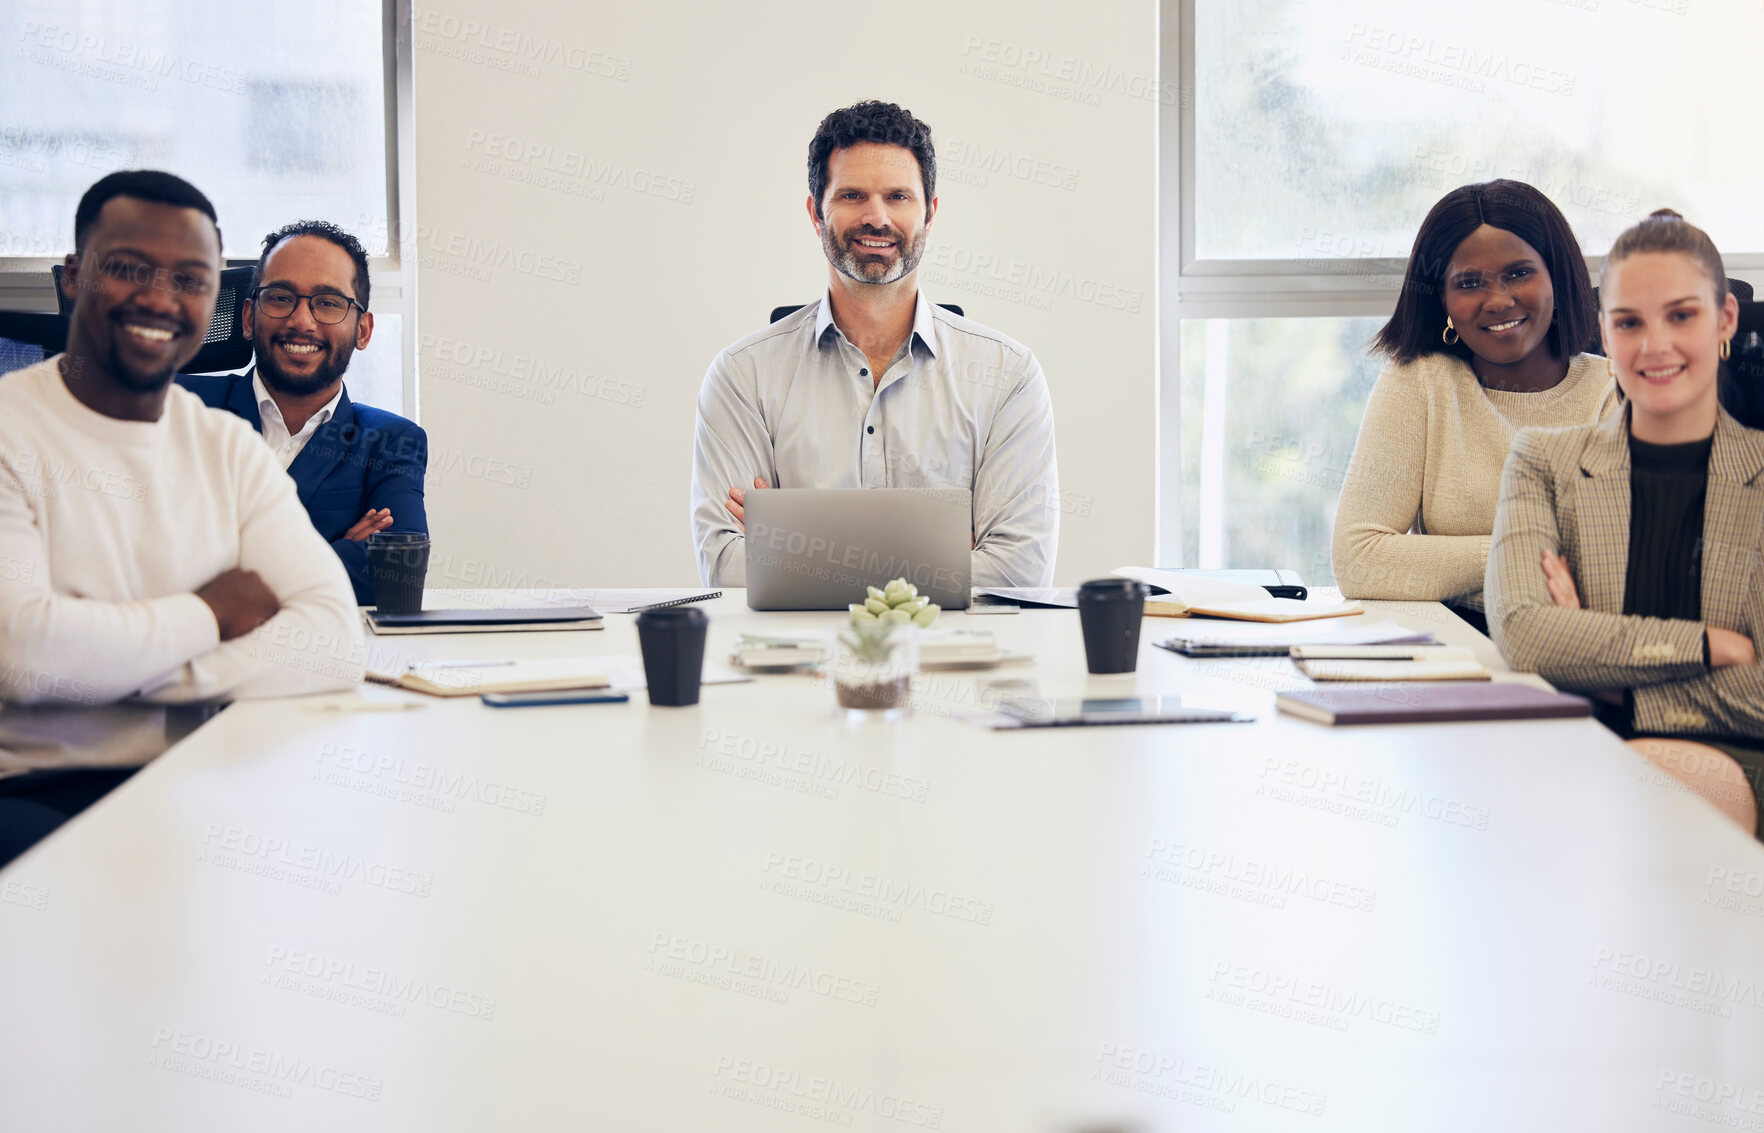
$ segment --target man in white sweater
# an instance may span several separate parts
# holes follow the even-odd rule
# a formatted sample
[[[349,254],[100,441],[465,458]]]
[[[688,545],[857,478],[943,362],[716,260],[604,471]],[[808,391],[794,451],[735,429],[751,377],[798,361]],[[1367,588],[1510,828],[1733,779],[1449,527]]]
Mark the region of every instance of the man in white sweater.
[[[90,188],[76,213],[76,251],[66,261],[64,284],[75,296],[66,353],[0,379],[0,763],[0,835],[55,820],[42,806],[66,816],[94,799],[155,752],[126,726],[115,743],[91,734],[91,720],[115,702],[173,704],[347,689],[361,680],[364,647],[352,591],[338,559],[309,523],[291,481],[249,426],[172,384],[172,376],[199,350],[214,310],[221,246],[213,207],[197,189],[168,174],[136,171],[109,175]],[[69,787],[70,767],[82,764],[112,768]],[[82,736],[73,750],[58,737]]]

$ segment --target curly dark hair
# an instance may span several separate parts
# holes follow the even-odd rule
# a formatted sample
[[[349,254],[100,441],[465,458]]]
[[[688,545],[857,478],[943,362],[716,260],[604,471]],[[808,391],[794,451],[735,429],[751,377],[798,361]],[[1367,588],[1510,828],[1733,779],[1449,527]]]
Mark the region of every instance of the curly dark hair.
[[[364,311],[369,307],[370,286],[368,256],[363,246],[355,236],[331,222],[319,220],[299,220],[275,230],[264,237],[261,254],[253,269],[250,291],[254,295],[261,282],[262,266],[273,249],[283,241],[298,236],[316,236],[335,244],[349,254],[354,264],[354,278],[353,287],[356,299]]]
[[[810,144],[807,163],[810,193],[817,217],[822,215],[822,200],[828,184],[828,164],[832,152],[866,142],[872,142],[905,147],[912,152],[918,163],[922,178],[927,212],[935,190],[936,166],[930,127],[897,104],[866,100],[828,114],[821,122]]]
[[[1459,244],[1484,224],[1515,234],[1539,252],[1551,279],[1557,308],[1546,339],[1552,357],[1563,358],[1585,351],[1597,333],[1597,315],[1590,277],[1580,246],[1562,212],[1537,188],[1515,180],[1499,179],[1455,188],[1432,207],[1420,226],[1406,268],[1401,292],[1393,316],[1374,338],[1373,349],[1405,364],[1438,352],[1470,360],[1473,354],[1461,342],[1447,347],[1441,339],[1446,317],[1443,300],[1445,271]]]

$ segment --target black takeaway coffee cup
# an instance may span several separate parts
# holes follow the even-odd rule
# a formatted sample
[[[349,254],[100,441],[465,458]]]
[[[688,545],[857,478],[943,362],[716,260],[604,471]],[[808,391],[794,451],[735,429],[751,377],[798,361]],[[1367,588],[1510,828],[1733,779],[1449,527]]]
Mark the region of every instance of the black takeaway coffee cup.
[[[366,551],[377,611],[385,613],[416,613],[422,611],[424,587],[431,546],[429,536],[422,532],[379,532],[369,536]]]
[[[694,608],[669,608],[642,612],[636,621],[650,704],[660,706],[688,706],[699,702],[708,619],[702,610]]]
[[[1124,578],[1109,578],[1084,582],[1078,590],[1078,606],[1089,671],[1094,674],[1125,673],[1135,671],[1144,603],[1150,589],[1145,584]]]

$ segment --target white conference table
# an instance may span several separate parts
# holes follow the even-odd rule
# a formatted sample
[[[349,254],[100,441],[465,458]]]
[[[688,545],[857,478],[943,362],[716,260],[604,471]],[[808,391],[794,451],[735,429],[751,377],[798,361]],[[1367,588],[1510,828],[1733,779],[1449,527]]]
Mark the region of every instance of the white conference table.
[[[1074,611],[1030,611],[1014,616],[945,615],[1037,655],[1034,669],[920,675],[908,719],[850,723],[816,679],[791,675],[706,687],[698,707],[620,705],[494,710],[468,698],[401,712],[321,712],[314,704],[417,699],[398,690],[234,705],[0,876],[0,1129],[484,1130],[489,1129],[796,1130],[1683,1129],[1764,1124],[1764,851],[1589,720],[1330,729],[1275,714],[1274,690],[1305,685],[1285,661],[1191,661],[1151,646],[1178,622],[1148,619],[1136,675],[1087,676]],[[990,732],[958,720],[987,680],[1031,676],[1044,694],[1172,692],[1257,713],[1257,724]],[[632,617],[612,614],[603,632],[378,639],[424,659],[636,653]],[[707,605],[713,660],[742,632],[835,625],[839,614],[754,614],[738,592]],[[1498,656],[1441,606],[1373,603],[1373,610]]]

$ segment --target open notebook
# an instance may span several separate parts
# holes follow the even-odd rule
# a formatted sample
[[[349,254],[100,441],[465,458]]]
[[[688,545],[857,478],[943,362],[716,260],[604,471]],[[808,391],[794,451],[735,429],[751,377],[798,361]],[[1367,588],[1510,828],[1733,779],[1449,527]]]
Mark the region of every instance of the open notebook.
[[[439,697],[461,697],[495,693],[558,691],[609,687],[612,682],[606,673],[605,658],[579,657],[467,664],[447,663],[418,664],[401,673],[367,671],[366,680]]]
[[[1114,575],[1139,581],[1162,593],[1146,600],[1146,616],[1186,617],[1193,615],[1250,621],[1281,622],[1352,616],[1364,611],[1357,602],[1325,603],[1271,597],[1264,587],[1253,584],[1145,567],[1122,567],[1112,571]]]

